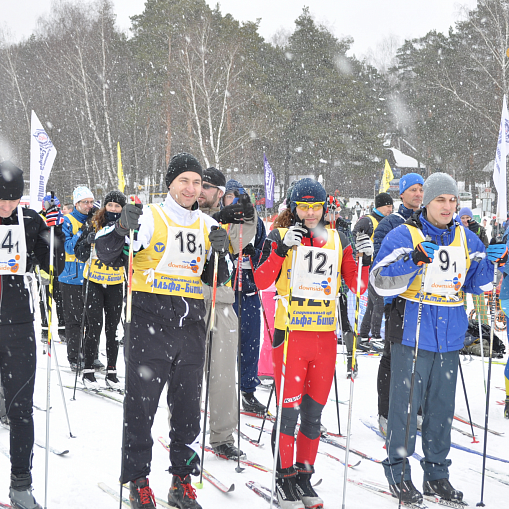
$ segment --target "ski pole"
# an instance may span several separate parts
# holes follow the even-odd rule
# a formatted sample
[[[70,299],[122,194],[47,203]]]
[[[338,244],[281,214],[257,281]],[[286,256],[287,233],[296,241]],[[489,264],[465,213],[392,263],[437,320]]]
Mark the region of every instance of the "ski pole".
[[[130,243],[129,246],[127,284],[127,292],[125,314],[124,348],[125,372],[125,394],[123,406],[123,424],[122,435],[121,458],[120,492],[119,509],[122,509],[122,500],[123,480],[124,468],[125,448],[127,429],[126,424],[127,420],[126,416],[127,410],[128,385],[129,365],[130,331],[131,327],[132,307],[132,284],[133,262],[134,229],[130,229],[129,236]]]
[[[482,363],[483,375],[484,386],[485,392],[486,395],[486,376],[485,372],[484,353],[484,345],[482,329],[481,314],[481,305],[479,301],[479,307],[477,314],[480,340],[481,352]],[[479,300],[481,298],[485,299],[484,294],[481,296],[479,296]],[[473,294],[472,297],[473,299]]]
[[[341,436],[340,425],[339,402],[339,398],[337,382],[337,374],[336,370],[337,364],[337,344],[336,347],[336,357],[334,377],[335,390],[336,400],[336,406],[338,425],[338,435]],[[343,328],[341,312],[341,289],[338,295],[337,305],[337,309],[342,339],[343,344],[345,345],[344,331]]]
[[[243,239],[242,235],[243,231],[243,222],[241,221],[239,229],[239,251],[237,261],[237,270],[238,288],[237,286],[238,294],[238,349],[237,355],[238,387],[238,425],[239,429],[238,438],[238,448],[239,454],[237,460],[236,472],[239,473],[245,469],[240,466],[240,425],[241,417],[240,419],[241,391],[241,342],[242,337],[241,333],[242,325],[242,267],[243,257],[242,253],[243,243]]]
[[[214,264],[213,287],[210,317],[209,339],[206,364],[206,383],[204,417],[202,440],[201,465],[199,482],[196,487],[203,488],[203,470],[207,420],[208,403],[210,379],[211,363],[211,354],[212,348],[213,332],[215,321],[216,294],[217,292],[217,280],[218,268],[219,252],[214,252]]]
[[[488,426],[489,416],[489,402],[492,364],[493,343],[494,337],[494,331],[496,307],[496,282],[498,265],[495,261],[494,266],[493,293],[493,297],[491,303],[491,320],[490,341],[489,358],[487,382],[485,416],[484,440],[483,451],[482,477],[481,484],[481,500],[475,505],[478,506],[484,507],[485,505],[483,501],[484,492],[485,474],[486,465],[487,443]]]
[[[272,385],[267,404],[266,409],[262,423],[261,429],[260,430],[260,434],[257,441],[256,441],[259,445],[261,438],[261,436],[263,432],[265,423],[269,413],[269,408],[271,401],[273,395],[275,390],[275,382],[274,379]]]
[[[410,430],[410,425],[412,410],[412,404],[416,372],[416,366],[418,354],[420,331],[424,294],[424,285],[427,266],[425,267],[422,274],[418,310],[415,342],[414,353],[412,363],[411,381],[407,417],[405,436],[404,449],[405,452],[403,456],[399,498],[398,507],[401,509],[404,477],[406,467],[408,446]],[[425,241],[429,241],[431,240],[428,235]]]
[[[290,282],[289,297],[287,313],[287,320],[285,332],[285,337],[283,347],[283,358],[280,385],[280,389],[277,412],[275,442],[272,479],[270,509],[272,509],[275,492],[275,484],[277,465],[277,461],[279,454],[280,433],[281,425],[284,396],[285,377],[287,356],[291,319],[291,310],[293,287],[293,283],[295,270],[295,266],[297,254],[297,246],[293,246],[292,251],[292,266],[290,276]]]
[[[51,325],[53,304],[54,263],[54,226],[50,226],[50,231],[49,271],[50,281],[49,295],[50,297],[48,315],[48,328],[47,373],[47,388],[46,411],[46,439],[45,462],[45,484],[44,509],[47,509],[48,481],[49,481],[49,453],[50,449],[49,438],[50,414],[50,393],[51,371],[51,361],[52,339]],[[54,193],[52,190],[51,195],[51,206],[54,206]],[[24,220],[20,217],[20,221]]]
[[[88,290],[90,275],[90,270],[93,256],[95,248],[95,243],[91,247],[90,255],[86,266],[88,278],[86,278],[85,285],[85,289],[84,302],[81,325],[81,334],[79,346],[78,351],[76,372],[75,379],[73,395],[72,400],[74,401],[77,399],[75,398],[77,383],[78,375],[81,371],[82,356],[84,348],[85,336],[85,326],[86,314],[88,295]]]
[[[467,395],[466,386],[462,369],[461,361],[459,358],[459,369],[463,386],[466,403],[468,414],[469,420],[471,427],[472,435],[473,439],[472,443],[479,443],[475,436],[471,415],[468,398]]]
[[[358,261],[357,287],[356,292],[356,309],[355,313],[354,336],[352,354],[352,372],[350,378],[351,382],[350,387],[350,391],[347,428],[347,439],[345,457],[345,464],[343,488],[343,493],[342,508],[345,509],[346,501],[346,491],[348,475],[348,462],[350,447],[352,413],[354,388],[354,377],[353,375],[355,366],[356,354],[356,346],[359,323],[360,293],[362,278],[362,255],[360,255]],[[335,400],[339,400],[337,396]]]

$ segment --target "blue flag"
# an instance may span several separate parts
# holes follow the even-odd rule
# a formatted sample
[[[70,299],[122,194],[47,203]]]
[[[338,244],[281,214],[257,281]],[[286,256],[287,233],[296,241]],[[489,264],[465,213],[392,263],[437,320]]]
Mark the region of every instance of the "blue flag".
[[[272,208],[274,205],[274,194],[275,180],[273,172],[264,152],[264,164],[265,186],[265,208]]]

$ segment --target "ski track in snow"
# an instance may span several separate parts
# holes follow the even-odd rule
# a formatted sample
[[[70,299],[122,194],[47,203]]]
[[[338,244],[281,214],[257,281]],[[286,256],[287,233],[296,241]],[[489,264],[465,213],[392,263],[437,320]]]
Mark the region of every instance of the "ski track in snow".
[[[122,425],[122,406],[115,402],[76,391],[76,401],[71,401],[72,390],[63,389],[74,439],[69,437],[53,355],[52,359],[51,394],[50,442],[54,448],[70,450],[64,457],[49,454],[50,475],[47,508],[52,509],[81,509],[92,507],[106,509],[118,507],[118,502],[98,488],[98,483],[103,482],[114,488],[118,487]],[[199,502],[204,509],[221,508],[236,509],[247,503],[250,509],[267,509],[268,504],[247,488],[244,483],[251,480],[271,487],[271,474],[248,467],[240,474],[235,472],[236,462],[222,460],[206,452],[205,468],[226,485],[235,484],[235,491],[225,495],[204,480],[204,489],[197,490]],[[359,360],[359,377],[355,379],[351,447],[382,460],[385,456],[384,443],[376,434],[361,423],[360,419],[374,420],[377,413],[376,379],[380,357],[361,356]],[[480,501],[481,475],[471,470],[482,470],[482,457],[451,448],[450,479],[454,487],[464,492],[464,499],[472,508]],[[168,454],[157,441],[158,436],[169,437],[164,390],[152,431],[154,442],[150,484],[158,498],[166,499],[170,482]],[[503,385],[504,365],[493,364],[489,427],[506,434],[502,437],[488,434],[487,453],[509,460],[509,421],[503,418],[503,408],[495,403],[501,397],[495,387]],[[323,455],[317,455],[315,480],[324,479],[316,491],[324,500],[324,508],[340,508],[343,494],[343,466]],[[485,399],[482,377],[482,365],[479,356],[469,361],[461,356],[473,421],[484,425]],[[397,508],[397,501],[386,500],[348,483],[346,500],[348,509]],[[499,508],[507,505],[509,487],[489,477],[485,477],[484,501],[487,507]],[[37,341],[38,359],[34,403],[41,408],[46,408],[47,356],[43,354],[43,345]],[[45,450],[36,447],[34,451],[33,472],[34,494],[39,504],[44,505]],[[261,439],[263,447],[257,448],[242,439],[241,447],[249,459],[272,469],[269,435],[264,433]],[[383,467],[363,459],[358,467],[349,471],[349,478],[385,483]],[[0,455],[0,501],[8,502],[10,463],[4,455]],[[351,382],[345,378],[346,368],[343,355],[339,355],[337,364],[339,399],[348,400]],[[474,428],[479,444],[472,444],[472,439],[452,431],[452,441],[482,452],[484,431]],[[335,403],[328,401],[323,413],[323,424],[332,432],[338,432]],[[38,441],[45,443],[45,411],[34,410],[35,434]],[[252,438],[258,439],[258,432],[244,423],[262,424],[260,419],[241,416],[241,430]],[[456,414],[468,416],[459,375],[456,397]],[[417,461],[410,459],[413,482],[419,490],[422,486],[422,471]],[[60,364],[67,368],[66,345],[54,343]],[[321,442],[318,449],[344,459],[344,452]],[[487,459],[486,467],[509,473],[507,464]],[[348,405],[340,405],[341,431],[346,434]],[[8,431],[0,427],[0,447],[9,448]],[[61,370],[63,385],[74,385],[74,375]],[[266,403],[269,396],[269,390],[257,390],[257,398]],[[125,375],[121,348],[117,367],[121,376]],[[421,440],[418,436],[415,451],[422,455]],[[104,363],[105,337],[101,341],[101,359]],[[454,426],[470,431],[470,427],[455,421]],[[36,321],[36,335],[40,338],[40,327]],[[100,383],[104,385],[104,376],[98,376]],[[270,410],[275,413],[274,398]],[[507,342],[504,332],[499,335]],[[338,354],[344,348],[340,344]]]

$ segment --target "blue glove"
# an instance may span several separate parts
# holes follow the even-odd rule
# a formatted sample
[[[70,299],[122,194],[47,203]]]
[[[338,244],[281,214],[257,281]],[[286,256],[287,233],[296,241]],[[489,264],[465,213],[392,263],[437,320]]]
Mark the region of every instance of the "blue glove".
[[[414,263],[419,266],[426,264],[432,263],[434,256],[435,251],[439,249],[438,245],[432,242],[427,241],[423,241],[417,245],[412,254],[412,258]]]
[[[504,265],[508,258],[508,249],[505,243],[497,243],[495,244],[490,244],[486,251],[488,259],[493,263],[497,263],[500,266]]]

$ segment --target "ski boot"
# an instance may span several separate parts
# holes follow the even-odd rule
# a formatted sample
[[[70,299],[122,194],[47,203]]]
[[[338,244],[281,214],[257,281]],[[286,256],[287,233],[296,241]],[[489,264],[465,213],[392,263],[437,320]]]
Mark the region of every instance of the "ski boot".
[[[93,367],[96,371],[100,371],[104,369],[105,367],[103,363],[98,359],[95,359],[93,362]]]
[[[95,374],[94,376],[95,370],[93,369],[84,369],[83,372],[83,377],[82,379],[84,387],[89,390],[96,391],[100,391],[101,387],[95,378]]]
[[[168,495],[168,503],[171,505],[180,509],[202,509],[201,505],[198,504],[196,500],[196,492],[191,483],[191,477],[189,474],[183,478],[173,474],[172,483]]]
[[[253,392],[252,393],[242,392],[242,404],[244,411],[264,415],[267,410],[265,406],[258,401]]]
[[[297,492],[306,509],[316,509],[323,508],[323,501],[316,493],[310,481],[311,476],[314,472],[314,467],[312,466],[307,467],[304,464],[298,463],[294,466],[297,472],[296,481],[296,486]]]
[[[423,485],[423,489],[424,495],[437,495],[443,499],[449,501],[461,502],[463,498],[463,493],[459,491],[454,489],[447,478],[442,479],[429,481],[424,481]]]
[[[385,438],[387,435],[387,417],[380,415],[379,418],[379,430]]]
[[[131,509],[155,509],[155,499],[153,491],[149,486],[148,478],[142,477],[130,482],[129,487],[130,492],[129,497]]]
[[[402,491],[401,500],[403,504],[418,504],[422,503],[423,499],[422,495],[415,487],[410,479],[403,482],[403,486]],[[393,497],[399,499],[400,493],[401,483],[388,485]]]
[[[106,386],[109,388],[120,392],[123,388],[121,383],[119,379],[117,378],[116,373],[116,369],[112,369],[108,368],[107,373],[105,380]]]
[[[233,460],[237,460],[239,456],[243,460],[246,456],[244,452],[240,450],[232,444],[227,443],[216,446],[212,447],[213,451],[217,454],[225,456],[229,459]]]
[[[32,478],[30,473],[16,475],[11,473],[11,482],[9,495],[12,506],[15,509],[42,509],[41,505],[38,504],[32,494]]]
[[[504,413],[504,417],[507,419],[509,419],[509,397],[506,397],[505,404]]]
[[[285,469],[279,469],[276,474],[276,488],[277,498],[281,509],[306,509],[298,493],[296,482],[296,477],[297,473],[293,466]]]

